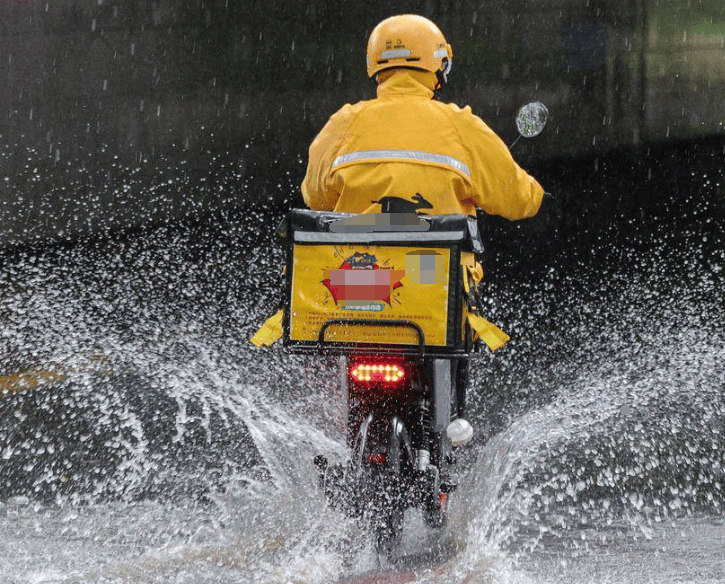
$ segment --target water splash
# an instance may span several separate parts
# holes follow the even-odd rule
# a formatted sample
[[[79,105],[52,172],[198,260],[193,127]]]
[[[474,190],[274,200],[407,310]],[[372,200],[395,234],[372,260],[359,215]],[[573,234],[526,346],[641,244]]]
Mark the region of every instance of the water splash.
[[[0,509],[0,556],[11,558],[1,577],[50,582],[88,581],[197,582],[209,581],[326,582],[375,569],[376,561],[362,531],[322,502],[310,461],[319,452],[342,458],[344,421],[335,392],[336,362],[253,350],[245,339],[274,310],[280,282],[281,248],[261,236],[254,219],[158,230],[115,241],[97,241],[60,249],[20,251],[3,265],[0,310],[6,323],[0,341],[7,369],[35,373],[36,388],[3,396],[0,463],[5,478]],[[613,251],[619,262],[597,262],[597,270],[582,263],[575,272],[553,264],[540,281],[507,289],[491,286],[491,319],[505,318],[515,340],[503,354],[484,358],[475,369],[470,408],[480,438],[444,538],[462,551],[439,567],[420,567],[413,579],[418,582],[543,581],[525,570],[550,550],[568,559],[618,537],[652,541],[665,524],[688,514],[718,515],[722,507],[723,337],[721,255],[654,245],[648,254],[632,246]],[[412,522],[410,550],[415,554],[427,535]],[[12,552],[18,541],[34,541],[25,554]],[[687,265],[685,276],[672,279],[672,265]]]
[[[520,327],[537,335],[535,343],[514,346],[497,370],[495,389],[482,388],[485,397],[500,391],[494,403],[510,398],[499,410],[509,414],[506,420],[488,420],[486,398],[473,401],[484,428],[503,428],[479,452],[459,499],[458,522],[465,531],[465,552],[456,560],[455,571],[462,579],[481,572],[481,566],[503,556],[504,571],[516,581],[525,581],[527,568],[550,553],[562,558],[585,555],[606,546],[614,550],[639,539],[650,540],[664,527],[685,517],[719,515],[725,501],[725,456],[721,433],[725,423],[723,384],[725,377],[725,330],[722,311],[721,253],[704,261],[701,254],[657,246],[652,254],[640,254],[631,249],[615,250],[622,257],[636,258],[636,268],[604,281],[602,287],[591,286],[594,270],[585,266],[563,279],[554,272],[525,298],[539,310],[520,309]],[[688,257],[686,277],[672,278],[673,257]],[[479,370],[476,383],[490,383],[493,375]]]

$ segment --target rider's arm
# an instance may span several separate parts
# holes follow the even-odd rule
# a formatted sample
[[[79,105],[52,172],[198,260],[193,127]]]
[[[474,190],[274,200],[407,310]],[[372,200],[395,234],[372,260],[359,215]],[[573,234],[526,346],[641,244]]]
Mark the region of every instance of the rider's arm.
[[[466,107],[461,112],[461,122],[459,130],[469,150],[473,164],[472,175],[474,194],[471,198],[475,204],[488,214],[497,215],[513,220],[526,218],[535,215],[540,207],[544,191],[540,184],[515,162],[504,142],[479,118],[470,112],[470,108]]]
[[[310,146],[307,171],[301,187],[304,200],[308,207],[314,210],[333,210],[340,195],[335,187],[332,179],[331,172],[333,161],[337,156],[349,125],[351,110],[350,106],[346,105],[332,116],[314,140]]]

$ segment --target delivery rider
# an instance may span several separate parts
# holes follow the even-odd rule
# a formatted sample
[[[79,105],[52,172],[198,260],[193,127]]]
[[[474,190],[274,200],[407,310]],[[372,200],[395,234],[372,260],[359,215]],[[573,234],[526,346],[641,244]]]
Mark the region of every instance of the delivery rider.
[[[412,212],[423,214],[476,214],[476,208],[512,220],[532,217],[539,210],[544,192],[541,186],[514,161],[505,144],[468,106],[463,108],[435,99],[450,73],[453,52],[438,27],[428,19],[415,15],[398,15],[382,21],[372,30],[367,47],[367,74],[377,82],[377,98],[345,105],[331,117],[310,146],[308,167],[302,186],[303,199],[311,209],[353,213]],[[470,426],[460,414],[459,428],[453,428],[452,441],[466,442],[473,433]]]

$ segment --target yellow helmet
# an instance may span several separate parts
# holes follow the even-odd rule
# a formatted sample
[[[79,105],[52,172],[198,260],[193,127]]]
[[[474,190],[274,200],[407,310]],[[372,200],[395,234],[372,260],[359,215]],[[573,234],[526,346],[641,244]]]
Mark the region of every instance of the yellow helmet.
[[[439,28],[431,21],[421,16],[408,14],[391,17],[379,23],[372,31],[367,45],[367,72],[369,77],[374,77],[383,70],[400,67],[415,68],[437,73],[441,84],[445,82],[451,67],[453,53],[451,47],[447,42]]]

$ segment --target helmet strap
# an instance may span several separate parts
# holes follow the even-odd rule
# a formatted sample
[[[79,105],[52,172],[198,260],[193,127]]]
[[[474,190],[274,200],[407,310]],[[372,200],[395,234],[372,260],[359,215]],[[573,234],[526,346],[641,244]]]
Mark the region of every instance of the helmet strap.
[[[436,77],[438,81],[438,83],[434,91],[436,94],[441,91],[442,88],[446,85],[447,81],[446,75],[443,71],[439,70],[440,71],[436,71]]]
[[[435,89],[439,90],[447,83],[448,77],[452,67],[452,59],[445,59],[443,62],[443,67],[436,72],[436,76],[438,80],[438,87]]]

